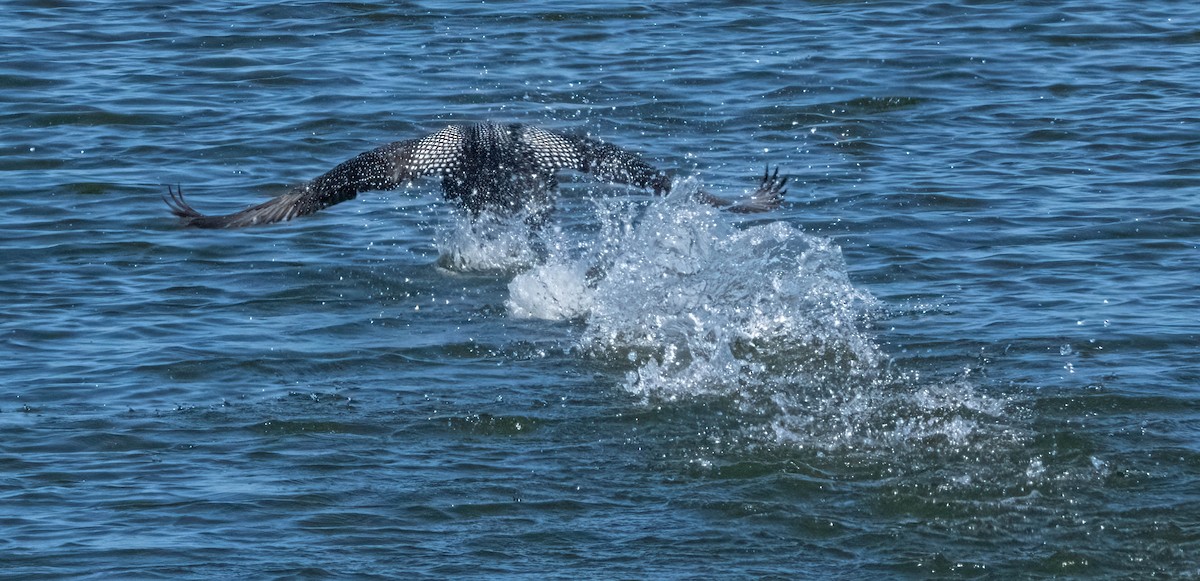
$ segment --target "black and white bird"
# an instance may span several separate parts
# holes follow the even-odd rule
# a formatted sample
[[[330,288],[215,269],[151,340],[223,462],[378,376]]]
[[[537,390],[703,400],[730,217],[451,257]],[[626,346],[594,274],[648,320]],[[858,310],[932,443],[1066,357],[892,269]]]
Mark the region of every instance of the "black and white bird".
[[[169,187],[165,199],[173,214],[183,219],[184,225],[201,228],[233,228],[291,220],[353,198],[360,192],[395,189],[422,177],[440,177],[445,198],[457,202],[474,216],[484,212],[511,214],[526,210],[542,220],[552,207],[558,170],[576,170],[609,182],[631,185],[661,194],[669,192],[672,182],[670,175],[652,167],[634,153],[589,137],[557,133],[529,125],[484,123],[473,125],[452,125],[422,138],[392,143],[358,155],[314,179],[268,201],[228,215],[204,215],[192,208],[184,199],[181,189]],[[788,178],[767,170],[757,190],[746,200],[735,202],[703,192],[696,195],[706,203],[740,213],[765,212],[780,206]]]

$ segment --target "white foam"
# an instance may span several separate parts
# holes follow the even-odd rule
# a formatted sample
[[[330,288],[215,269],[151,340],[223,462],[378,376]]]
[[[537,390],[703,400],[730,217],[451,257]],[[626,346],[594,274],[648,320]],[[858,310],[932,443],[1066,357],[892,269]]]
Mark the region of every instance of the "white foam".
[[[585,316],[593,307],[592,292],[586,285],[585,278],[586,274],[580,263],[550,263],[536,266],[528,271],[519,274],[509,283],[509,296],[507,307],[512,316],[520,318],[534,318],[554,320],[564,320]]]
[[[827,240],[807,235],[782,221],[738,229],[728,215],[694,201],[683,191],[651,205],[640,223],[629,232],[595,289],[591,314],[582,341],[593,352],[622,354],[634,348],[638,366],[625,387],[646,397],[676,397],[760,382],[761,377],[803,370],[803,361],[813,359],[811,371],[824,371],[826,358],[857,362],[864,368],[874,368],[881,354],[869,336],[859,330],[876,301],[867,293],[851,285],[846,275],[839,248]]]
[[[676,183],[671,195],[654,201],[639,214],[631,204],[597,204],[598,230],[543,235],[547,250],[543,262],[515,276],[509,286],[508,310],[512,316],[557,320],[585,319],[578,346],[581,352],[625,370],[624,388],[652,404],[716,396],[736,406],[745,443],[813,449],[893,453],[899,450],[924,450],[931,445],[965,451],[990,438],[1009,438],[1000,420],[1009,402],[984,394],[965,378],[930,383],[915,372],[895,371],[892,361],[877,344],[868,324],[880,306],[868,292],[851,284],[839,247],[828,239],[812,236],[782,221],[742,227],[734,217],[693,200],[694,186]]]

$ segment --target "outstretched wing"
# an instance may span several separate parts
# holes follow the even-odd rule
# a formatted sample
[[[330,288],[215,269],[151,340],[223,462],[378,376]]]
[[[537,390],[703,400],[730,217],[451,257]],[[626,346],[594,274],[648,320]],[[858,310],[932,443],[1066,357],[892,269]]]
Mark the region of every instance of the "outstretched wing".
[[[183,197],[181,189],[168,188],[168,195],[164,197],[173,214],[183,219],[186,226],[205,228],[232,228],[286,221],[298,216],[311,214],[330,206],[353,198],[363,191],[394,189],[416,178],[433,175],[441,175],[461,169],[464,134],[460,126],[451,126],[420,139],[392,143],[361,154],[339,165],[330,171],[273,199],[232,214],[211,216],[202,214],[191,207]]]
[[[570,169],[587,173],[606,181],[625,184],[651,189],[656,193],[666,193],[670,188],[670,177],[647,163],[638,155],[613,145],[582,136],[560,134],[529,126],[523,126],[521,137],[525,145],[531,149],[536,164],[543,171],[552,172],[562,169]]]
[[[657,194],[668,193],[671,187],[671,176],[652,167],[636,154],[613,145],[586,137],[558,134],[534,127],[523,127],[522,139],[532,149],[538,168],[551,172],[561,169],[571,169],[591,174],[600,179],[650,189]],[[731,201],[700,190],[696,196],[702,202],[737,213],[754,213],[771,211],[782,203],[788,176],[780,177],[778,167],[772,173],[768,167],[757,190],[747,200]]]

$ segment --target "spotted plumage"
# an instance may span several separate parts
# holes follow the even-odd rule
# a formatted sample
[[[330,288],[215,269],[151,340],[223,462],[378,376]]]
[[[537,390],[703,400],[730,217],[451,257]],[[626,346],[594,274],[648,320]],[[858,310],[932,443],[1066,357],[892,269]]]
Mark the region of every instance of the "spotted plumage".
[[[444,196],[460,204],[475,215],[485,211],[506,213],[529,209],[534,216],[544,217],[553,207],[553,194],[557,187],[556,172],[566,169],[579,171],[610,182],[628,184],[662,194],[670,190],[671,176],[650,166],[636,154],[588,137],[558,133],[522,124],[451,125],[422,138],[392,143],[356,156],[324,174],[273,199],[232,214],[211,216],[199,213],[186,203],[180,190],[169,188],[166,200],[173,213],[184,220],[185,225],[203,228],[230,228],[285,221],[353,198],[362,191],[394,189],[422,177],[441,177]],[[759,188],[749,200],[737,204],[703,192],[698,195],[704,202],[742,212],[768,211],[780,204],[787,178],[778,178],[778,172],[765,174]]]

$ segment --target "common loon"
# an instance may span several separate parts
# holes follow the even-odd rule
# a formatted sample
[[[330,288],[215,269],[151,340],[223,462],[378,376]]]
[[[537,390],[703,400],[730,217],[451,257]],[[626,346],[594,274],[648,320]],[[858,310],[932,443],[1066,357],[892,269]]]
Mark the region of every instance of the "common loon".
[[[477,216],[484,210],[508,215],[527,208],[542,220],[552,207],[552,195],[557,186],[556,172],[563,169],[576,170],[610,182],[626,184],[664,194],[671,189],[671,176],[649,165],[637,155],[613,145],[587,137],[557,133],[529,125],[484,123],[473,125],[452,125],[422,138],[391,143],[356,156],[316,178],[266,202],[226,215],[202,215],[186,202],[180,188],[169,188],[165,199],[173,214],[183,219],[185,225],[201,228],[231,228],[286,221],[346,201],[365,191],[394,189],[421,177],[440,176],[444,195]],[[780,206],[788,178],[768,169],[751,198],[736,203],[701,191],[697,196],[704,202],[736,212],[747,213],[768,211]]]

